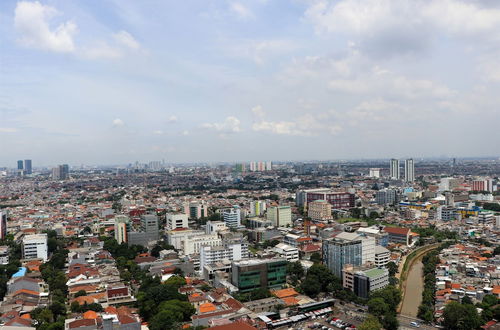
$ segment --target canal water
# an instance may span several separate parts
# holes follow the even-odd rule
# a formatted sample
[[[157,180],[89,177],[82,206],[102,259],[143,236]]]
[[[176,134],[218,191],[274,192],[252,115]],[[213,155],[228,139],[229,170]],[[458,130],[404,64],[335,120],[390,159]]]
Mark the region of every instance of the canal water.
[[[422,256],[415,260],[409,271],[407,281],[406,288],[406,292],[402,304],[401,310],[401,314],[407,316],[416,317],[418,312],[418,308],[421,303],[422,299],[422,293],[424,286],[423,275],[423,271]]]

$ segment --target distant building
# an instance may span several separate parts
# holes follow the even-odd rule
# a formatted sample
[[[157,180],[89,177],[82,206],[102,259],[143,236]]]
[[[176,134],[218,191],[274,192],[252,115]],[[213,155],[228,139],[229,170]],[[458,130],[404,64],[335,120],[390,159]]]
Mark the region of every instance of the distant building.
[[[265,201],[257,200],[256,201],[252,201],[250,204],[250,215],[253,216],[260,216],[264,214],[266,210],[266,203]]]
[[[191,202],[185,204],[185,209],[184,213],[187,214],[190,219],[197,219],[204,218],[208,216],[208,205],[201,201],[191,201]]]
[[[23,259],[41,259],[44,261],[48,260],[47,235],[48,234],[37,234],[35,235],[28,235],[23,238],[22,243],[22,253]]]
[[[55,180],[65,180],[69,179],[69,165],[65,164],[61,165],[59,165],[52,170],[52,179]]]
[[[250,162],[250,171],[255,172],[267,171],[271,171],[272,169],[272,164],[270,161],[266,162],[258,161],[260,162]]]
[[[329,203],[325,200],[318,200],[310,203],[309,202],[308,211],[308,217],[312,219],[310,220],[317,221],[328,221],[333,219],[332,214],[332,207],[330,203]]]
[[[472,191],[484,191],[493,192],[493,180],[491,179],[488,179],[484,180],[476,180],[472,181]]]
[[[284,258],[289,262],[294,262],[299,260],[299,252],[298,248],[287,244],[282,243],[278,243],[273,249],[274,251],[278,253],[280,257]]]
[[[398,203],[399,201],[399,195],[397,191],[393,189],[384,189],[376,192],[375,200],[378,205],[394,205]]]
[[[183,213],[167,213],[166,216],[166,229],[169,230],[173,230],[179,228],[188,228],[188,215]]]
[[[369,173],[369,177],[374,178],[380,178],[380,168],[370,168]]]
[[[206,223],[205,230],[206,234],[212,234],[216,233],[220,231],[224,231],[228,229],[228,228],[225,223],[226,222],[221,221],[209,221]]]
[[[5,238],[7,234],[7,211],[0,211],[0,240],[6,239]]]
[[[200,248],[200,269],[204,269],[205,266],[221,262],[224,260],[234,261],[238,261],[243,259],[248,258],[248,243],[244,242],[239,243],[235,243],[229,244],[222,246],[204,246]]]
[[[222,212],[224,222],[225,222],[227,227],[232,228],[236,228],[241,226],[241,210],[239,206],[238,205],[234,205],[233,207],[228,209],[224,209]]]
[[[28,159],[26,160],[24,160],[24,173],[29,175],[32,174],[32,160]]]
[[[23,160],[18,160],[17,163],[17,168],[18,172],[21,171],[21,173],[24,169],[24,165]]]
[[[289,206],[276,206],[268,208],[267,213],[267,220],[268,220],[276,227],[283,227],[290,226],[292,225],[291,212],[291,207]]]
[[[254,259],[232,262],[231,273],[232,284],[238,288],[240,292],[248,292],[260,288],[281,288],[286,282],[286,274],[287,262],[285,259],[277,258],[271,259]]]
[[[127,234],[127,242],[129,246],[133,245],[137,245],[146,246],[158,240],[159,238],[159,234],[158,217],[155,215],[142,215],[141,220],[140,231],[129,231]]]
[[[338,209],[351,208],[355,206],[355,198],[354,194],[343,192],[332,191],[331,189],[327,188],[318,189],[300,190],[296,192],[296,204],[301,207],[308,207],[308,203],[318,200],[324,200],[330,203],[333,209]]]
[[[400,178],[400,161],[397,159],[391,159],[390,164],[390,175],[389,175],[391,179],[399,180]]]
[[[408,159],[406,160],[405,161],[405,181],[407,182],[411,182],[415,181],[415,174],[414,163],[413,159]]]

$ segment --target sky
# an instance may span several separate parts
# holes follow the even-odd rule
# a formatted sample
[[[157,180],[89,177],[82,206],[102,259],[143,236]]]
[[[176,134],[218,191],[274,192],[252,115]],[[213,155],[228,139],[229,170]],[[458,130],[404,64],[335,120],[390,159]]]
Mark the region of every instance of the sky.
[[[124,164],[137,161],[195,162],[381,158],[392,157],[476,156],[499,155],[497,143],[500,139],[500,2],[495,0],[289,0],[170,0],[54,0],[24,1],[2,0],[0,4],[0,166],[14,167],[17,159],[33,159],[33,166],[59,164]]]

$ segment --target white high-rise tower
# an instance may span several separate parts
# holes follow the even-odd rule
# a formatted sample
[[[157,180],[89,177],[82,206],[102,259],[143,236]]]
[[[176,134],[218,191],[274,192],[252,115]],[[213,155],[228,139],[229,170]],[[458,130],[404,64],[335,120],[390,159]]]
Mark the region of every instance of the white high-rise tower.
[[[415,180],[415,176],[414,163],[413,159],[408,159],[406,160],[405,161],[405,181],[408,182],[412,182]]]
[[[400,163],[398,159],[391,159],[390,164],[390,178],[393,179],[400,179]]]

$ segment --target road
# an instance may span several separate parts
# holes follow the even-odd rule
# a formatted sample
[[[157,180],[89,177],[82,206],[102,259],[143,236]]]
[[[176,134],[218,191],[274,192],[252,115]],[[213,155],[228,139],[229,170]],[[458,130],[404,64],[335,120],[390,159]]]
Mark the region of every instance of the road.
[[[410,325],[411,322],[415,321],[419,323],[420,325],[421,326],[417,329],[430,330],[434,330],[438,329],[434,327],[429,325],[424,324],[423,321],[419,320],[415,318],[409,317],[402,315],[398,315],[398,319],[400,326],[399,325],[399,330],[406,330],[410,329],[414,330],[418,328],[415,327]]]

